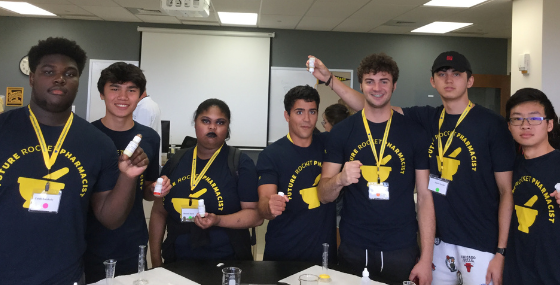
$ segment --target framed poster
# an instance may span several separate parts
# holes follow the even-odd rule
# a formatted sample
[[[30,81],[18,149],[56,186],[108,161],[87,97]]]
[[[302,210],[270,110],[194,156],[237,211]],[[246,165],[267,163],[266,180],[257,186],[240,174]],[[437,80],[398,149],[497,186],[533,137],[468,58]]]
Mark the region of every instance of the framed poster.
[[[7,87],[6,96],[6,106],[22,106],[23,104],[23,94],[24,88],[22,87]]]

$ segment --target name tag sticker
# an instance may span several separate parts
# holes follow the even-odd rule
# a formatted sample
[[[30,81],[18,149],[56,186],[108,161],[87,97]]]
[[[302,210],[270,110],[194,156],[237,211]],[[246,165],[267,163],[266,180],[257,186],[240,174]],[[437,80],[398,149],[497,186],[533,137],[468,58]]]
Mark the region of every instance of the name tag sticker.
[[[431,174],[429,178],[429,182],[428,189],[436,193],[443,194],[441,195],[446,195],[448,187],[449,181],[449,180],[444,179],[432,174]]]
[[[196,215],[199,213],[198,208],[182,208],[181,218],[181,222],[193,222]]]
[[[368,182],[369,194],[369,199],[376,200],[389,200],[389,184],[386,182],[380,183],[380,184],[372,182]]]
[[[39,193],[34,193],[30,203],[29,210],[31,212],[57,213],[58,213],[62,192],[60,190],[59,194],[52,195],[54,194]]]

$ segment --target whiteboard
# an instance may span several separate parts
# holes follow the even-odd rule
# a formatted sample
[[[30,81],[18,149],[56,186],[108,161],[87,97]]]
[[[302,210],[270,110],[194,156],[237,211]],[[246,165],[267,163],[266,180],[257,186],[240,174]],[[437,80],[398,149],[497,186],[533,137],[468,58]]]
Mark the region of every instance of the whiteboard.
[[[89,70],[88,93],[87,107],[86,120],[90,122],[95,121],[104,117],[106,112],[105,102],[100,98],[100,94],[97,88],[97,84],[100,77],[101,71],[108,67],[112,64],[116,62],[122,62],[119,60],[106,60],[90,59]],[[139,61],[121,61],[133,65],[139,66]]]
[[[199,104],[210,98],[216,98],[225,101],[231,112],[231,137],[227,144],[240,147],[265,147],[267,140],[268,101],[270,62],[270,35],[262,33],[212,33],[216,31],[199,31],[184,29],[168,29],[142,28],[141,65],[147,79],[147,91],[151,98],[158,103],[161,111],[161,120],[170,120],[170,144],[180,144],[187,135],[196,137],[192,117]]]
[[[323,85],[316,87],[317,79],[304,68],[278,67],[271,67],[270,97],[268,127],[268,144],[272,143],[286,135],[289,129],[288,124],[284,117],[284,95],[292,88],[299,85],[308,85],[314,87],[318,90],[320,96],[319,115],[316,126],[321,131],[325,131],[321,125],[322,117],[325,108],[332,104],[336,103],[340,98],[330,88]],[[331,69],[330,71],[337,76],[343,75],[347,80],[343,83],[350,87],[352,86],[353,71],[344,69]]]

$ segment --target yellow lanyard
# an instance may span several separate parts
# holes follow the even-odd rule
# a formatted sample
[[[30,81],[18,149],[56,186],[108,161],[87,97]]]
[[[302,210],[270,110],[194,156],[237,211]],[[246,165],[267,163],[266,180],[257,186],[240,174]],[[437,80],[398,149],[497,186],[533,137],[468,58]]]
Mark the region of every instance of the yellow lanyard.
[[[383,137],[382,143],[380,149],[380,156],[378,157],[372,137],[368,122],[365,115],[365,111],[363,109],[362,111],[362,116],[364,125],[368,139],[374,155],[376,161],[378,178],[378,184],[380,181],[380,165],[381,161],[383,158],[384,152],[386,145],[391,123],[392,122],[393,110],[391,110],[391,115],[387,123]]]
[[[39,124],[36,118],[29,105],[28,106],[30,114],[30,119],[33,126],[35,132],[39,141],[45,164],[50,174],[51,167],[53,166],[60,152],[60,150],[69,130],[73,120],[73,113],[71,113],[62,131],[54,148],[51,156],[49,157],[48,149],[43,135]]]
[[[289,141],[293,143],[293,139],[292,141],[290,134],[288,132],[287,137],[289,140]]]
[[[455,127],[452,132],[451,132],[447,141],[445,145],[445,148],[442,149],[441,135],[441,127],[443,123],[445,114],[445,108],[442,110],[439,121],[438,136],[438,155],[440,159],[441,169],[441,173],[443,173],[443,160],[444,154],[448,149],[451,144],[456,129],[466,116],[472,108],[473,106],[471,101],[469,99],[469,103],[468,105],[462,113],[457,122]]]
[[[223,144],[213,155],[208,162],[201,172],[198,176],[197,178],[196,174],[196,170],[197,150],[197,146],[194,148],[192,165],[191,174],[191,191],[193,191],[204,176],[204,175],[211,165],[220,152],[223,146]]]

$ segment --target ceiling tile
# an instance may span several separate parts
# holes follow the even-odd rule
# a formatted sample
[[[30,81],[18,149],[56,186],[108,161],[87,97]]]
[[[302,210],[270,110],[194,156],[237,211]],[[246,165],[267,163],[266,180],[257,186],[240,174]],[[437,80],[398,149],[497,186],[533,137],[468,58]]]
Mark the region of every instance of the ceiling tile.
[[[82,8],[99,17],[105,20],[110,21],[116,21],[137,22],[141,22],[140,20],[124,8],[120,7],[92,6],[82,6]]]
[[[465,8],[460,8],[438,7],[418,7],[414,9],[395,18],[395,20],[417,22],[421,21],[426,22],[441,21],[446,18],[447,18],[451,15],[454,15],[460,12],[465,10]]]
[[[169,16],[162,16],[144,15],[137,15],[135,16],[144,22],[153,23],[157,23],[176,24],[181,24],[181,21],[176,18],[177,17]]]
[[[315,2],[304,16],[308,17],[335,18],[346,18],[356,12],[362,7],[367,4],[370,0],[354,0],[349,2],[343,1],[338,1],[330,2],[332,1],[324,2]]]
[[[303,16],[283,15],[265,15],[263,14],[259,16],[259,22],[258,27],[263,28],[291,29],[295,29],[300,20]]]
[[[261,0],[211,0],[211,4],[217,12],[233,12],[254,13],[259,13]]]
[[[390,26],[380,26],[375,28],[370,31],[372,33],[377,33],[396,34],[405,34],[410,32],[411,30],[411,28],[410,27]]]
[[[335,31],[356,32],[366,32],[380,25],[381,25],[394,18],[415,8],[415,6],[395,5],[381,5],[371,2],[352,15],[334,29]]]
[[[262,4],[261,13],[269,15],[286,15],[303,16],[309,9],[314,1],[315,0],[262,0]]]
[[[113,0],[115,3],[123,7],[142,8],[151,10],[155,10],[160,9],[161,5],[161,1],[159,0]]]
[[[295,29],[302,30],[311,30],[330,31],[344,20],[344,18],[336,18],[318,17],[314,17],[304,16],[300,22]]]
[[[113,1],[111,0],[66,0],[74,4],[81,6],[94,6],[113,7],[118,7],[119,5]]]
[[[92,15],[91,13],[75,5],[68,5],[46,4],[37,4],[37,6],[59,16],[70,15],[74,15],[78,16],[85,15]]]
[[[16,2],[27,2],[31,4],[53,4],[64,5],[68,5],[73,4],[67,0],[16,0]],[[15,0],[10,0],[13,1]]]
[[[93,20],[102,21],[104,20],[96,16],[77,16],[71,15],[69,16],[63,16],[62,18],[66,19],[81,20]]]

